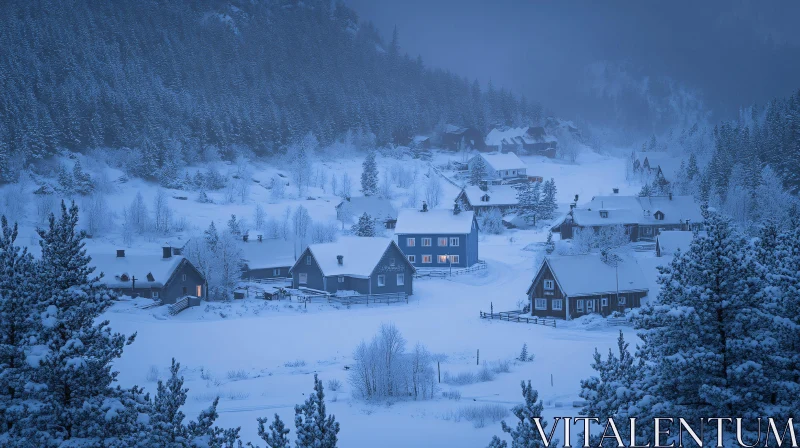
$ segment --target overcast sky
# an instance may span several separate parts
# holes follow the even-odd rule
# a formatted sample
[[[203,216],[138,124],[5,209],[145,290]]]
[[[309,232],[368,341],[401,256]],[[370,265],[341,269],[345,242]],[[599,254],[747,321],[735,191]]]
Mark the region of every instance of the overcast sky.
[[[485,82],[491,78],[495,85],[507,87],[540,101],[551,110],[567,115],[581,115],[582,94],[578,93],[588,65],[600,61],[622,63],[638,77],[665,75],[702,94],[706,104],[721,117],[729,117],[738,107],[755,101],[763,102],[775,96],[787,96],[800,87],[800,29],[797,25],[800,14],[800,2],[688,1],[652,2],[629,1],[562,2],[491,0],[345,0],[363,19],[374,22],[388,41],[395,24],[399,30],[401,47],[413,56],[420,54],[427,65],[449,69],[459,74]]]

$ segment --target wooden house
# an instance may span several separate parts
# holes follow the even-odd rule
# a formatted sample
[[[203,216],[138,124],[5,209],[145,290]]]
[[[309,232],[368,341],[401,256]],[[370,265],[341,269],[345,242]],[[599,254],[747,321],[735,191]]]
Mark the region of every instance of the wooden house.
[[[470,170],[479,158],[482,160],[486,169],[486,179],[490,183],[506,183],[515,180],[523,180],[527,181],[527,165],[512,151],[507,153],[487,153],[474,156],[469,162]]]
[[[360,197],[348,197],[336,206],[337,219],[345,225],[353,225],[365,213],[372,217],[376,224],[387,229],[394,229],[397,221],[397,211],[388,199],[372,196],[362,196]]]
[[[588,254],[569,256],[554,256],[545,258],[527,291],[533,316],[569,319],[595,313],[607,316],[616,311],[623,312],[627,309],[641,307],[641,300],[648,295],[648,285],[642,272],[635,259],[630,257],[619,257],[617,262],[608,262],[600,254]]]
[[[95,273],[104,273],[100,282],[120,294],[135,297],[143,297],[158,300],[165,304],[171,304],[184,297],[189,297],[191,305],[197,305],[204,296],[206,287],[206,280],[190,261],[181,255],[176,254],[176,248],[163,247],[161,256],[150,254],[127,254],[124,249],[117,250],[115,254],[92,254],[90,263],[95,269]]]
[[[468,148],[479,150],[483,150],[485,146],[483,134],[475,128],[471,127],[461,127],[448,124],[440,136],[441,147],[447,149],[455,151],[464,148]]]
[[[469,186],[464,188],[455,199],[463,211],[474,211],[479,215],[493,208],[497,209],[502,213],[506,213],[512,211],[517,208],[518,202],[517,195],[518,191],[515,187],[508,185],[497,185],[488,187],[484,190],[476,186]]]
[[[242,250],[244,263],[242,275],[242,279],[253,280],[289,278],[289,270],[295,261],[295,242],[281,239],[265,239],[259,235],[255,235],[255,239],[251,237],[244,238],[240,246]]]
[[[531,127],[497,127],[492,129],[487,135],[485,139],[485,147],[487,151],[496,151],[509,150],[520,151],[532,155],[539,155],[551,158],[556,157],[557,138],[548,134],[544,127]]]
[[[462,211],[459,206],[451,210],[444,209],[428,210],[424,203],[422,210],[414,210],[408,209],[399,211],[397,227],[395,233],[399,247],[410,263],[416,267],[423,268],[435,268],[468,267],[478,263],[478,224],[473,211]]]
[[[292,284],[293,288],[307,288],[334,294],[365,294],[404,293],[410,296],[413,292],[413,275],[415,270],[391,238],[365,237],[341,237],[337,242],[309,245],[291,268]]]

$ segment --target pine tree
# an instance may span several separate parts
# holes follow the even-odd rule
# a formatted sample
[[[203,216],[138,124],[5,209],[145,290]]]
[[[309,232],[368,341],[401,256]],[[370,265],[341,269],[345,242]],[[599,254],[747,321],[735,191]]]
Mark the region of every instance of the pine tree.
[[[487,168],[485,163],[482,157],[476,156],[473,160],[470,167],[469,176],[469,184],[475,186],[480,186],[482,181],[487,177]]]
[[[522,362],[526,362],[530,361],[532,357],[529,355],[528,350],[527,343],[524,343],[521,350],[520,354],[517,359]]]
[[[671,189],[669,180],[668,182],[659,168],[654,179],[651,186],[652,196],[665,196],[670,193]]]
[[[214,222],[212,221],[209,226],[204,232],[205,241],[209,249],[213,251],[216,250],[217,245],[219,241],[219,235],[216,229]]]
[[[532,388],[530,381],[526,383],[523,381],[521,385],[522,389],[522,393],[525,403],[514,407],[512,412],[518,420],[516,427],[512,428],[507,425],[505,421],[501,422],[503,432],[509,434],[511,438],[511,448],[543,448],[546,446],[541,439],[535,423],[534,418],[542,418],[543,404],[538,398],[538,392]],[[495,436],[489,446],[491,448],[507,447],[506,443]],[[546,434],[547,422],[542,419],[540,423]],[[552,440],[550,445],[557,445],[557,440]]]
[[[73,170],[72,179],[73,177],[73,184],[75,192],[79,194],[84,196],[89,194],[93,191],[94,187],[93,182],[92,184],[91,176],[83,171],[79,160],[76,160]]]
[[[323,386],[315,373],[314,378],[314,391],[303,405],[295,406],[295,422],[297,438],[295,442],[296,448],[335,448],[337,443],[337,435],[340,429],[339,423],[335,421],[335,416],[326,414]]]
[[[35,337],[34,316],[35,311],[34,260],[27,250],[15,245],[18,232],[17,223],[11,228],[3,215],[0,221],[2,229],[0,236],[0,441],[3,434],[11,431],[15,423],[20,417],[24,395],[24,387],[29,381],[31,373],[25,358],[31,339]]]
[[[376,160],[376,155],[374,150],[370,150],[367,155],[362,165],[361,185],[363,196],[375,196],[378,192],[378,172]]]
[[[228,228],[228,232],[232,234],[233,235],[239,235],[243,232],[242,231],[240,224],[235,214],[232,214],[230,219],[228,220],[227,224]]]
[[[548,233],[547,239],[545,243],[545,249],[548,254],[552,254],[554,252],[555,248],[555,244],[553,240],[553,237],[552,230],[549,230]]]
[[[154,446],[171,447],[178,447],[180,442],[186,441],[189,432],[183,422],[185,415],[179,408],[185,404],[188,388],[183,388],[183,377],[179,377],[180,364],[173,358],[170,368],[170,377],[165,385],[160,379],[158,382],[156,395],[154,397],[150,419],[151,428],[150,430],[151,442]]]
[[[686,172],[688,180],[692,180],[701,173],[698,168],[697,161],[696,157],[694,153],[690,154],[687,168]]]
[[[542,198],[539,212],[543,220],[544,219],[553,219],[558,209],[557,201],[556,200],[557,190],[555,182],[552,177],[549,181],[545,181],[542,190]]]
[[[289,434],[290,430],[286,428],[283,422],[277,414],[275,413],[273,423],[269,425],[269,434],[264,427],[268,420],[265,418],[258,418],[258,434],[260,438],[266,442],[267,448],[289,448],[290,446],[289,438],[286,436]]]
[[[640,191],[638,195],[640,197],[649,197],[653,196],[653,190],[650,184],[645,183]]]
[[[71,195],[74,191],[74,180],[72,174],[68,172],[64,165],[60,165],[59,168],[58,177],[59,191],[66,195]]]
[[[353,226],[352,231],[354,235],[362,237],[372,237],[376,236],[375,222],[371,216],[365,212],[359,219],[357,223]]]
[[[530,222],[535,225],[536,220],[540,213],[542,207],[541,182],[529,182],[524,184],[517,190],[517,199],[518,203],[517,208],[520,213],[520,216],[526,218]]]
[[[31,406],[28,412],[16,427],[21,429],[17,435],[40,447],[64,443],[80,444],[87,440],[107,440],[109,444],[132,445],[145,429],[138,416],[146,410],[141,389],[136,388],[126,389],[113,385],[118,373],[111,370],[113,362],[121,356],[123,348],[133,342],[135,334],[128,337],[118,333],[112,333],[108,321],[94,322],[111,303],[114,294],[98,282],[99,277],[92,277],[93,269],[89,265],[90,260],[84,248],[85,233],[77,231],[78,210],[74,203],[69,209],[61,202],[61,217],[57,220],[51,213],[48,230],[38,230],[42,255],[36,267],[39,302],[37,306],[41,313],[41,320],[37,322],[37,345],[31,349],[40,355],[34,367],[27,399]]]
[[[209,408],[202,411],[198,417],[197,421],[190,422],[187,426],[187,431],[191,440],[194,442],[188,446],[196,446],[199,444],[207,445],[211,448],[241,448],[241,443],[239,443],[239,436],[240,428],[229,428],[225,429],[213,426],[219,415],[217,411],[217,407],[219,402],[219,397],[216,397]]]

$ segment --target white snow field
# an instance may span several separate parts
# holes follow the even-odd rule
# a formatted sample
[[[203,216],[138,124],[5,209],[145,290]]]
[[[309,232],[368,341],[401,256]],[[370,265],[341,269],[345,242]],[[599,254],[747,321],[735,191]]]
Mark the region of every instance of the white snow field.
[[[294,434],[294,405],[302,403],[313,386],[313,374],[318,373],[326,387],[327,408],[341,424],[340,445],[347,447],[485,447],[494,435],[502,435],[499,421],[467,421],[469,409],[494,404],[509,409],[521,401],[520,381],[530,379],[547,406],[545,416],[576,416],[580,380],[593,374],[590,365],[595,348],[605,355],[615,344],[620,328],[633,347],[638,341],[631,327],[609,327],[599,318],[558,322],[557,328],[479,319],[479,311],[519,310],[530,282],[545,252],[542,243],[547,237],[546,222],[538,229],[508,231],[502,235],[480,235],[480,258],[487,262],[487,270],[447,279],[414,279],[414,294],[408,304],[337,308],[326,303],[268,302],[252,298],[227,303],[207,302],[171,317],[164,307],[141,309],[145,299],[118,302],[105,315],[115,331],[138,336],[115,365],[121,385],[139,385],[154,393],[157,378],[165,379],[172,356],[179,361],[190,393],[184,411],[190,419],[220,395],[219,426],[241,426],[242,440],[258,442],[256,418],[279,414]],[[224,192],[208,192],[214,204],[196,203],[197,192],[165,189],[174,218],[187,218],[187,230],[173,235],[137,235],[133,242],[125,245],[120,228],[121,213],[139,191],[150,208],[159,187],[137,179],[118,184],[107,196],[109,214],[117,216],[114,228],[86,242],[89,254],[113,254],[115,249],[125,248],[129,254],[160,254],[161,245],[181,243],[203,231],[213,219],[221,230],[232,213],[252,223],[255,204],[261,204],[269,218],[280,219],[288,207],[305,206],[315,223],[336,221],[335,205],[341,201],[330,189],[330,176],[348,174],[352,182],[352,195],[359,195],[362,154],[335,155],[314,160],[314,170],[324,170],[329,178],[327,188],[311,187],[301,196],[289,187],[283,199],[272,199],[264,186],[279,172],[289,177],[285,163],[260,161],[248,165],[254,182],[246,200],[224,201]],[[441,384],[436,400],[368,403],[352,398],[346,367],[353,364],[352,353],[360,341],[371,339],[382,323],[395,323],[411,349],[418,341],[440,357],[442,378],[464,372],[479,372],[476,356],[480,349],[480,364],[510,361],[509,373],[497,373],[492,381],[463,385]],[[538,157],[523,157],[529,175],[556,179],[560,212],[565,212],[576,193],[582,202],[620,187],[620,194],[634,194],[641,186],[625,180],[625,160],[585,151],[575,164]],[[400,166],[419,172],[417,204],[425,198],[425,174],[429,173],[429,161],[378,156],[378,167],[381,172]],[[35,207],[32,200],[21,223],[19,242],[37,251]],[[82,165],[93,175],[117,179],[123,173],[83,158]],[[460,188],[443,179],[440,208],[450,208]],[[394,188],[393,205],[401,210],[413,194],[412,188]],[[655,266],[670,260],[651,258],[643,269],[652,289],[656,279]],[[435,152],[431,164],[442,167],[448,160],[463,161],[462,154]],[[536,359],[532,362],[515,362],[524,342]],[[218,163],[219,172],[230,175],[236,167]],[[441,392],[459,391],[460,401],[443,397]],[[329,380],[342,382],[337,392],[328,387]],[[452,178],[455,172],[443,170],[443,174]],[[649,259],[653,254],[636,254]],[[513,425],[511,414],[504,418]]]

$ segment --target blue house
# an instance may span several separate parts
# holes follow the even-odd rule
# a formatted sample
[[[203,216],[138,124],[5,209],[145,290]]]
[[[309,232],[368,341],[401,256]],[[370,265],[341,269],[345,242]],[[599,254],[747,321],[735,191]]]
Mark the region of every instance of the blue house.
[[[463,211],[457,206],[450,210],[443,209],[429,210],[424,202],[422,210],[416,210],[406,209],[399,212],[395,233],[400,250],[405,254],[409,262],[416,267],[427,268],[470,267],[478,262],[478,225],[473,211]]]
[[[413,294],[413,276],[415,269],[408,261],[392,239],[375,237],[342,237],[336,242],[310,245],[301,255],[290,270],[293,289],[304,288],[342,294],[348,293],[367,294],[403,293],[409,295]]]

